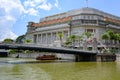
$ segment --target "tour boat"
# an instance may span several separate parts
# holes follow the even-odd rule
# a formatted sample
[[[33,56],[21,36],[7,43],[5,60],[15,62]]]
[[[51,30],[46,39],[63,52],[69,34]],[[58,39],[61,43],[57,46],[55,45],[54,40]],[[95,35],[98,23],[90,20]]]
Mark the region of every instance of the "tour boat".
[[[55,56],[57,55],[42,55],[44,56],[40,56],[36,57],[36,60],[55,60],[59,59]]]

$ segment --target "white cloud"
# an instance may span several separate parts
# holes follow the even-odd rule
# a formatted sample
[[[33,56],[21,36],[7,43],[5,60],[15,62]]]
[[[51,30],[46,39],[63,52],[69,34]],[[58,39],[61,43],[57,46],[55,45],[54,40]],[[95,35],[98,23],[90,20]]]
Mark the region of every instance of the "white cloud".
[[[35,7],[36,6],[33,1],[28,1],[30,0],[24,2],[24,4],[25,7],[32,6],[30,7]]]
[[[37,8],[38,8],[46,10],[51,10],[52,7],[53,6],[49,3],[44,2],[44,3],[38,6]]]
[[[0,0],[0,4],[1,2],[0,7],[0,41],[6,38],[10,38],[14,39],[18,36],[11,30],[13,29],[13,25],[15,24],[17,20],[22,14],[25,15],[37,16],[39,14],[39,10],[41,9],[46,10],[50,10],[54,7],[55,7],[59,8],[58,3],[59,5],[58,0],[54,0],[55,2],[56,3],[52,3],[53,1],[52,2],[48,2],[48,0],[26,0],[22,3],[24,4],[22,6],[21,0]]]
[[[54,5],[56,5],[54,6],[58,8],[58,0],[54,0],[56,1]]]
[[[59,8],[58,4],[59,6],[58,0],[54,0],[55,2],[56,3],[51,3],[46,0],[27,0],[24,2],[24,6],[27,8],[31,8],[38,9],[48,10],[46,11],[53,9],[51,8],[55,7]],[[51,0],[51,1],[52,1],[53,0]]]
[[[62,9],[59,7],[59,3],[58,0],[55,0],[54,6],[59,9]]]
[[[39,14],[38,10],[33,9],[35,8],[31,8],[27,10],[26,9],[25,13],[30,15],[37,16],[38,12]]]
[[[0,7],[0,11],[2,9],[3,12],[1,13],[4,14],[0,16],[0,40],[2,40],[6,38],[8,38],[15,39],[17,36],[12,30],[13,25],[16,21],[19,16],[21,15],[24,10],[23,6],[21,4],[20,0],[0,0],[0,4],[1,2]]]
[[[0,5],[1,8],[4,8],[6,13],[8,14],[14,9],[19,9],[19,10],[21,14],[24,10],[23,6],[22,6],[20,1],[18,0],[0,0],[0,3],[3,3],[1,4]]]
[[[9,15],[6,16],[0,18],[0,22],[0,41],[5,40],[3,39],[8,38],[14,39],[18,36],[14,33],[13,33],[11,29],[12,29],[13,23],[15,23],[16,19]],[[3,19],[1,19],[1,18],[5,18]]]

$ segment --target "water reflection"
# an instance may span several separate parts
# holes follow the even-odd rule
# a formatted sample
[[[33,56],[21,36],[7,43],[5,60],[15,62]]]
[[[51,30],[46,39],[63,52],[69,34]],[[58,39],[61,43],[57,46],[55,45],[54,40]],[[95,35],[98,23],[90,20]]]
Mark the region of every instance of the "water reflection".
[[[120,78],[119,73],[120,75],[120,63],[112,62],[72,62],[66,63],[58,62],[56,63],[46,63],[26,64],[0,64],[0,80],[119,80]],[[0,61],[7,61],[12,59],[0,59]]]
[[[1,80],[51,80],[51,77],[42,69],[36,66],[32,65],[2,65],[4,66],[0,67],[0,72],[1,70],[0,76]]]

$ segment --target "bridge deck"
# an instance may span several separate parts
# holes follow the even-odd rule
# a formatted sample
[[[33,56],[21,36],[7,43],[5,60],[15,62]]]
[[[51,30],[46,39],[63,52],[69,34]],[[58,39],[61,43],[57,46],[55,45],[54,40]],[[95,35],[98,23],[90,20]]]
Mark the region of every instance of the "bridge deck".
[[[77,54],[81,55],[79,54],[84,55],[88,55],[86,54],[91,55],[96,55],[97,53],[98,52],[90,51],[86,51],[74,49],[63,48],[61,47],[62,48],[52,47],[44,47],[37,45],[30,45],[26,44],[28,45],[24,44],[0,44],[0,49],[16,49],[29,50],[34,50],[44,52],[48,52],[61,53],[73,54]]]

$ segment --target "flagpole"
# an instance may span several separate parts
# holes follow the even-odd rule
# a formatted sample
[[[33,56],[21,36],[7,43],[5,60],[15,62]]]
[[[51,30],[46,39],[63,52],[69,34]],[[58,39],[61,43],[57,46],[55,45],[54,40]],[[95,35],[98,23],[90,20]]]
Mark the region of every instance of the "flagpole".
[[[88,0],[86,0],[86,5],[88,9]]]

